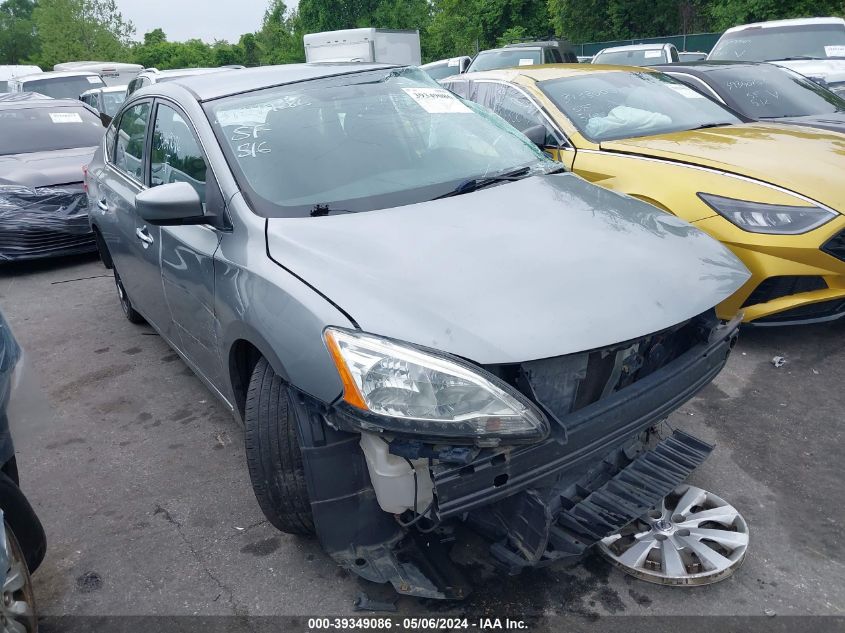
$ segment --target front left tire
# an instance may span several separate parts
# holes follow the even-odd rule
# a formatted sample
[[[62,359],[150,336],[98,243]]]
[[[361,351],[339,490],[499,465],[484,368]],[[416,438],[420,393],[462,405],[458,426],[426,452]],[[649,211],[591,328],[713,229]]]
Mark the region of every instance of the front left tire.
[[[287,387],[265,359],[261,357],[252,372],[247,394],[244,420],[246,453],[249,472],[254,493],[263,512],[269,522],[283,533],[312,536],[315,530],[306,483],[295,414],[290,402]]]

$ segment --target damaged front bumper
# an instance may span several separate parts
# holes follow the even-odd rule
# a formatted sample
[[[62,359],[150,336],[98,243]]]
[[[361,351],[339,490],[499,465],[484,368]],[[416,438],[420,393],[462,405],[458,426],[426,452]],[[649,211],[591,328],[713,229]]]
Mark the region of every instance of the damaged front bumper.
[[[82,185],[31,188],[22,186],[2,185],[0,189],[0,261],[15,261],[93,252],[97,249],[88,220],[88,199]]]
[[[473,449],[427,446],[395,440],[388,450],[408,462],[414,483],[414,508],[420,513],[410,526],[400,513],[384,512],[370,459],[369,469],[360,435],[340,430],[333,412],[300,395],[297,409],[305,470],[316,528],[324,549],[343,566],[374,582],[391,582],[399,593],[430,598],[463,598],[470,588],[448,554],[457,530],[469,529],[485,538],[493,564],[509,574],[561,560],[576,560],[592,545],[641,516],[677,486],[707,457],[713,447],[679,430],[661,440],[657,428],[666,417],[710,382],[721,371],[735,342],[739,320],[727,324],[695,323],[698,340],[663,366],[648,371],[644,377],[563,416],[544,407],[554,421],[549,438],[533,445]],[[431,482],[428,490],[419,484],[419,464],[427,462]],[[416,502],[426,492],[431,500],[421,508]],[[662,338],[660,343],[668,349],[669,337]]]

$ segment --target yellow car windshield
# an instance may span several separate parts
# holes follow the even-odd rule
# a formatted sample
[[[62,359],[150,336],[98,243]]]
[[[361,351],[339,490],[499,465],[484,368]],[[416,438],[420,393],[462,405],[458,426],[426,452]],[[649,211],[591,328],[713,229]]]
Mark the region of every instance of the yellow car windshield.
[[[735,124],[741,122],[734,114],[685,85],[659,73],[617,71],[591,73],[586,75],[538,82],[538,86],[589,140],[597,142]]]

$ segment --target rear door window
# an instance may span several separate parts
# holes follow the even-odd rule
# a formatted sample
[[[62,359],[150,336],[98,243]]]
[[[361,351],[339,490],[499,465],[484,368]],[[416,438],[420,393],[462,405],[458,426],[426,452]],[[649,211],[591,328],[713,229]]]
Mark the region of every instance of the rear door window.
[[[114,166],[121,171],[139,181],[144,182],[143,165],[143,157],[151,106],[149,100],[132,106],[125,110],[116,129],[117,130],[115,146]]]

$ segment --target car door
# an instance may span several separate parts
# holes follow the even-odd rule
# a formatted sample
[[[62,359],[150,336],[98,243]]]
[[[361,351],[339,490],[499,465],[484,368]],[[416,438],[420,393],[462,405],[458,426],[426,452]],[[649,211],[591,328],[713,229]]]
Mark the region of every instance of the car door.
[[[161,244],[160,259],[164,297],[171,316],[172,337],[183,354],[203,377],[220,389],[222,368],[217,349],[217,330],[214,306],[214,255],[220,240],[220,232],[210,225],[156,226],[155,238]],[[187,115],[173,103],[158,99],[155,113],[150,156],[150,186],[154,187],[176,182],[187,182],[195,188],[205,208],[214,207],[214,214],[221,218],[223,204],[222,195],[210,169],[194,129]]]
[[[135,308],[152,324],[157,327],[167,322],[168,314],[163,304],[157,252],[158,246],[152,236],[140,229],[144,226],[137,215],[134,198],[145,188],[146,159],[145,155],[153,100],[147,99],[135,103],[123,110],[116,125],[113,153],[106,160],[97,182],[98,198],[97,203],[103,211],[114,216],[113,224],[117,229],[117,238],[108,242],[113,261],[126,291]]]
[[[133,135],[138,137],[137,141],[132,141],[124,148],[121,143],[120,126],[118,128],[118,137],[115,155],[115,165],[119,167],[124,166],[126,172],[131,172],[132,187],[126,190],[124,194],[118,197],[118,204],[125,207],[134,224],[129,225],[132,261],[132,265],[127,273],[120,273],[125,289],[134,305],[154,327],[167,336],[170,325],[170,316],[164,301],[159,259],[161,246],[158,227],[149,224],[138,215],[135,204],[135,196],[148,186],[148,160],[152,105],[150,100],[144,102],[146,116],[143,127],[133,131]]]

